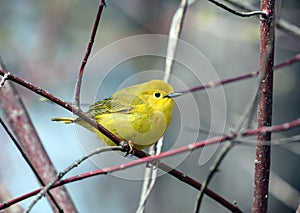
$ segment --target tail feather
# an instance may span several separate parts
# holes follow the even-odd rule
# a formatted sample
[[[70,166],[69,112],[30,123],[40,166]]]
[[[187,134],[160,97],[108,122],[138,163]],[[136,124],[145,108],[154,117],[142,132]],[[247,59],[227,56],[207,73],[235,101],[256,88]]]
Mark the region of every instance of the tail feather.
[[[74,122],[75,120],[75,118],[51,118],[52,121],[62,122],[66,124],[69,124]]]

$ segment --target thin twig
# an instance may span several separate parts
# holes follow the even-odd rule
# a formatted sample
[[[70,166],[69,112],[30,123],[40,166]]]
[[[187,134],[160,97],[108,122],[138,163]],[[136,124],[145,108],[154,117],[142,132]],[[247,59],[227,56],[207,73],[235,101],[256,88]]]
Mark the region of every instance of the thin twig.
[[[241,12],[237,11],[232,8],[231,8],[220,2],[215,0],[207,0],[209,1],[220,7],[225,10],[235,15],[243,17],[247,17],[259,15],[263,17],[262,18],[266,19],[268,14],[266,12],[262,11],[255,11],[245,12]]]
[[[64,176],[73,169],[81,164],[82,162],[95,155],[98,154],[105,152],[112,151],[123,151],[123,147],[119,146],[114,146],[112,147],[104,147],[98,148],[87,154],[82,157],[74,162],[66,168],[61,172],[60,171],[55,179],[54,179],[37,194],[35,198],[29,206],[25,212],[28,213],[31,211],[34,206],[45,194],[49,192],[49,191],[57,181],[61,180],[63,176]]]
[[[75,104],[80,110],[80,96],[82,79],[84,70],[90,54],[93,46],[96,34],[103,9],[106,5],[105,0],[100,0],[96,17],[94,23],[90,37],[90,38],[85,54],[81,64],[77,80],[76,84],[75,93]]]
[[[294,25],[289,22],[285,20],[280,18],[280,19],[276,21],[276,27],[281,30],[284,31],[293,35],[300,36],[300,29],[298,26]],[[223,0],[225,1],[236,7],[244,10],[251,11],[256,10],[256,8],[248,4],[243,1],[229,0]]]

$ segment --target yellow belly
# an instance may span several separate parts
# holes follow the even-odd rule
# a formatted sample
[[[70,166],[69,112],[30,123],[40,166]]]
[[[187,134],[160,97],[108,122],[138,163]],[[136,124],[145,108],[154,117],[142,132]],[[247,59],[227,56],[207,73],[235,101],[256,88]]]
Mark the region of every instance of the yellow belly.
[[[168,125],[167,119],[162,112],[156,111],[158,112],[152,112],[151,115],[147,114],[131,114],[121,113],[103,114],[96,117],[96,121],[102,125],[106,128],[111,132],[121,139],[127,140],[132,142],[134,147],[139,150],[144,149],[152,145],[158,141],[162,137],[166,130]],[[75,123],[83,126],[92,131],[95,132],[104,143],[110,146],[115,146],[115,144],[109,139],[96,129],[88,124],[84,121],[81,120]]]

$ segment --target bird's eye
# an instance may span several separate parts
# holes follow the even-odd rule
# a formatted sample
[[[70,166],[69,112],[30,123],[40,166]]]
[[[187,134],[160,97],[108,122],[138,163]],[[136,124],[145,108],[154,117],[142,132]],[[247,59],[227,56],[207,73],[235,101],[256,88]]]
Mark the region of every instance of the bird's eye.
[[[155,92],[154,95],[154,97],[159,98],[161,97],[161,93],[157,92]]]

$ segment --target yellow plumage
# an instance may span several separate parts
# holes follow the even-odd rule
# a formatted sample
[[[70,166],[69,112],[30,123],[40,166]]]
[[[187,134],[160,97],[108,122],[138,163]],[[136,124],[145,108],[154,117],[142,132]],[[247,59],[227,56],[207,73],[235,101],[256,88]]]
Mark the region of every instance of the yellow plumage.
[[[97,102],[89,107],[87,114],[118,137],[132,142],[134,147],[139,150],[144,149],[152,145],[160,139],[167,129],[172,117],[173,107],[174,103],[172,97],[178,96],[173,94],[173,88],[166,82],[159,80],[153,80],[148,82],[128,87],[116,92],[110,97]],[[113,142],[92,126],[80,118],[52,118],[52,121],[60,121],[66,123],[76,123],[96,133],[102,141],[111,146],[115,145]]]

